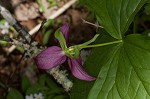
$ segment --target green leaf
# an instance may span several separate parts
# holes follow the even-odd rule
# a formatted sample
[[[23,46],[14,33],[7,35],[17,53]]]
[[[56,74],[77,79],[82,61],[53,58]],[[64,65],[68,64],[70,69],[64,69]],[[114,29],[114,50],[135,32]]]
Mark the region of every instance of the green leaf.
[[[150,14],[150,3],[148,4],[144,7],[147,14]]]
[[[63,88],[54,88],[56,89],[49,90],[48,89],[45,93],[47,97],[46,99],[53,99],[55,97],[60,96],[64,96],[66,98],[64,99],[69,99],[66,97],[68,97],[66,93],[65,95],[65,92]],[[61,98],[57,98],[55,99],[59,99]]]
[[[51,26],[55,25],[55,23],[54,19],[48,19],[44,26],[44,27],[49,28]]]
[[[48,77],[46,79],[46,84],[49,88],[53,90],[54,89],[58,88],[57,84],[54,82],[52,78]]]
[[[0,88],[3,87],[1,88],[6,88],[6,85],[4,83],[0,82]]]
[[[17,90],[13,88],[10,88],[9,93],[8,91],[7,99],[24,99],[21,93]]]
[[[147,3],[150,3],[150,0],[147,0]]]
[[[27,89],[26,95],[27,94],[28,95],[41,92],[49,88],[44,87],[39,84],[34,84],[36,85],[33,85]]]
[[[44,6],[45,5],[43,5],[41,0],[37,0],[38,3],[40,7],[39,9],[41,13],[42,11],[44,13],[46,10]]]
[[[56,88],[54,89],[45,93],[49,94],[47,95],[51,95],[56,94],[56,95],[64,93],[64,90],[61,88]]]
[[[129,26],[133,20],[133,19],[136,14],[145,3],[148,0],[79,0],[88,6],[97,16],[97,18],[100,23],[111,36],[117,39],[121,39],[124,35],[126,31],[127,31]]]
[[[42,30],[42,35],[47,33],[44,33],[50,31],[52,32],[53,31],[53,27],[55,23],[54,24],[54,19],[48,19],[44,25],[43,29]]]
[[[21,85],[23,92],[27,92],[26,91],[30,86],[31,84],[28,77],[25,75],[23,77],[22,75],[22,80]]]
[[[9,44],[9,42],[2,40],[0,40],[0,45],[7,46],[5,45]]]
[[[38,82],[41,86],[45,86],[46,80],[46,74],[43,74],[39,76]]]
[[[17,31],[13,28],[15,27],[11,26],[8,28],[15,33],[17,33]]]
[[[0,21],[0,25],[5,24],[3,23],[8,22],[4,19],[3,19],[1,20]]]
[[[52,32],[52,30],[47,31],[45,34],[44,32],[43,44],[46,45],[48,43],[50,36]]]
[[[59,95],[53,98],[54,99],[69,99],[67,96],[63,95]]]
[[[45,98],[46,99],[52,99],[57,95],[51,95]]]
[[[99,76],[95,82],[87,82],[83,81],[75,80],[73,88],[71,92],[71,99],[80,99],[78,98],[85,99],[150,99],[150,76],[149,78],[150,72],[150,37],[144,35],[136,34],[131,34],[133,35],[129,35],[123,39],[123,43],[110,45],[97,48],[93,50],[90,56],[86,62],[85,65],[87,67],[88,73]],[[108,42],[113,40],[112,38],[105,35],[101,37],[97,43],[101,43]]]

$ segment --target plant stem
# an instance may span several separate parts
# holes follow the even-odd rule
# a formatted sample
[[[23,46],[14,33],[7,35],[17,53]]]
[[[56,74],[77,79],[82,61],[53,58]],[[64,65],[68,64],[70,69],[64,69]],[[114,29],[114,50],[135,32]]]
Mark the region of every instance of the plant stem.
[[[84,46],[81,48],[85,48],[98,47],[108,45],[119,43],[123,42],[121,41],[123,40],[119,40],[117,41],[116,41],[105,43],[92,45]]]

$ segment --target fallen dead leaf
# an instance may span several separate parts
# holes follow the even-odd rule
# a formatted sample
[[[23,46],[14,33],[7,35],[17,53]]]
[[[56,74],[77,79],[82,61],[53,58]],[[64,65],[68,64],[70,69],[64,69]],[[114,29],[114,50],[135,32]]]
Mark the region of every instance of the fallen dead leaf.
[[[15,12],[15,13],[17,20],[22,21],[26,21],[30,19],[34,19],[38,17],[39,15],[40,17],[39,11],[39,7],[37,3],[35,2],[32,2],[28,3],[20,4],[20,5],[16,7]]]

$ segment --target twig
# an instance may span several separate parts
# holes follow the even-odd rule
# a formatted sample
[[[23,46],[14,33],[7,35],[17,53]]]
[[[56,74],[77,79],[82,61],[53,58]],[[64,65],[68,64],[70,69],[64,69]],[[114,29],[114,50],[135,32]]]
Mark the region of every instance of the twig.
[[[83,19],[82,18],[83,23],[85,23],[96,27],[103,28],[103,27],[95,24],[87,21]]]

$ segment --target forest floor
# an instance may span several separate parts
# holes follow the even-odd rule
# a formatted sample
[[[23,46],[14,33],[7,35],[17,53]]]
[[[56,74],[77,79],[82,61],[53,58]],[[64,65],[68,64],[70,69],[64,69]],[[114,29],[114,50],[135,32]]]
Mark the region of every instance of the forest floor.
[[[34,60],[29,58],[28,60],[23,59],[20,63],[20,59],[22,56],[22,52],[18,49],[16,49],[10,53],[8,51],[10,47],[11,46],[2,46],[1,44],[0,49],[0,82],[10,87],[20,88],[21,79],[22,75],[27,74],[30,78],[31,82],[34,83],[37,81],[37,77],[35,77],[41,73],[37,68],[34,63]],[[87,8],[79,3],[76,3],[73,5],[62,14],[52,21],[54,23],[48,28],[53,32],[57,29],[61,27],[64,23],[68,22],[70,27],[70,40],[71,44],[77,44],[82,43],[89,40],[90,39],[95,35],[95,32],[96,28],[95,27],[85,23],[84,24],[82,19],[84,19],[90,22],[95,23],[95,19],[93,14],[89,12]],[[60,8],[68,2],[70,0],[57,0],[56,5],[53,1],[53,6],[49,6],[46,1],[48,0],[40,0],[42,1],[44,6],[50,7],[43,12],[41,11],[40,6],[38,2],[34,0],[14,0],[10,1],[7,5],[5,2],[7,1],[2,0],[1,3],[2,4],[12,12],[16,18],[28,31],[35,27],[36,25],[47,17],[51,14],[54,13]],[[43,36],[41,32],[40,32],[35,39],[39,42],[43,43],[44,36]],[[50,39],[45,44],[45,46],[52,46],[51,39],[53,39],[53,36],[49,36]],[[2,88],[0,88],[0,94],[2,94],[6,92],[6,90]],[[16,35],[14,34],[16,33],[11,33],[14,31],[10,31],[10,35],[9,33],[6,35],[12,36]],[[4,35],[3,34],[2,35],[0,31],[0,36]]]

